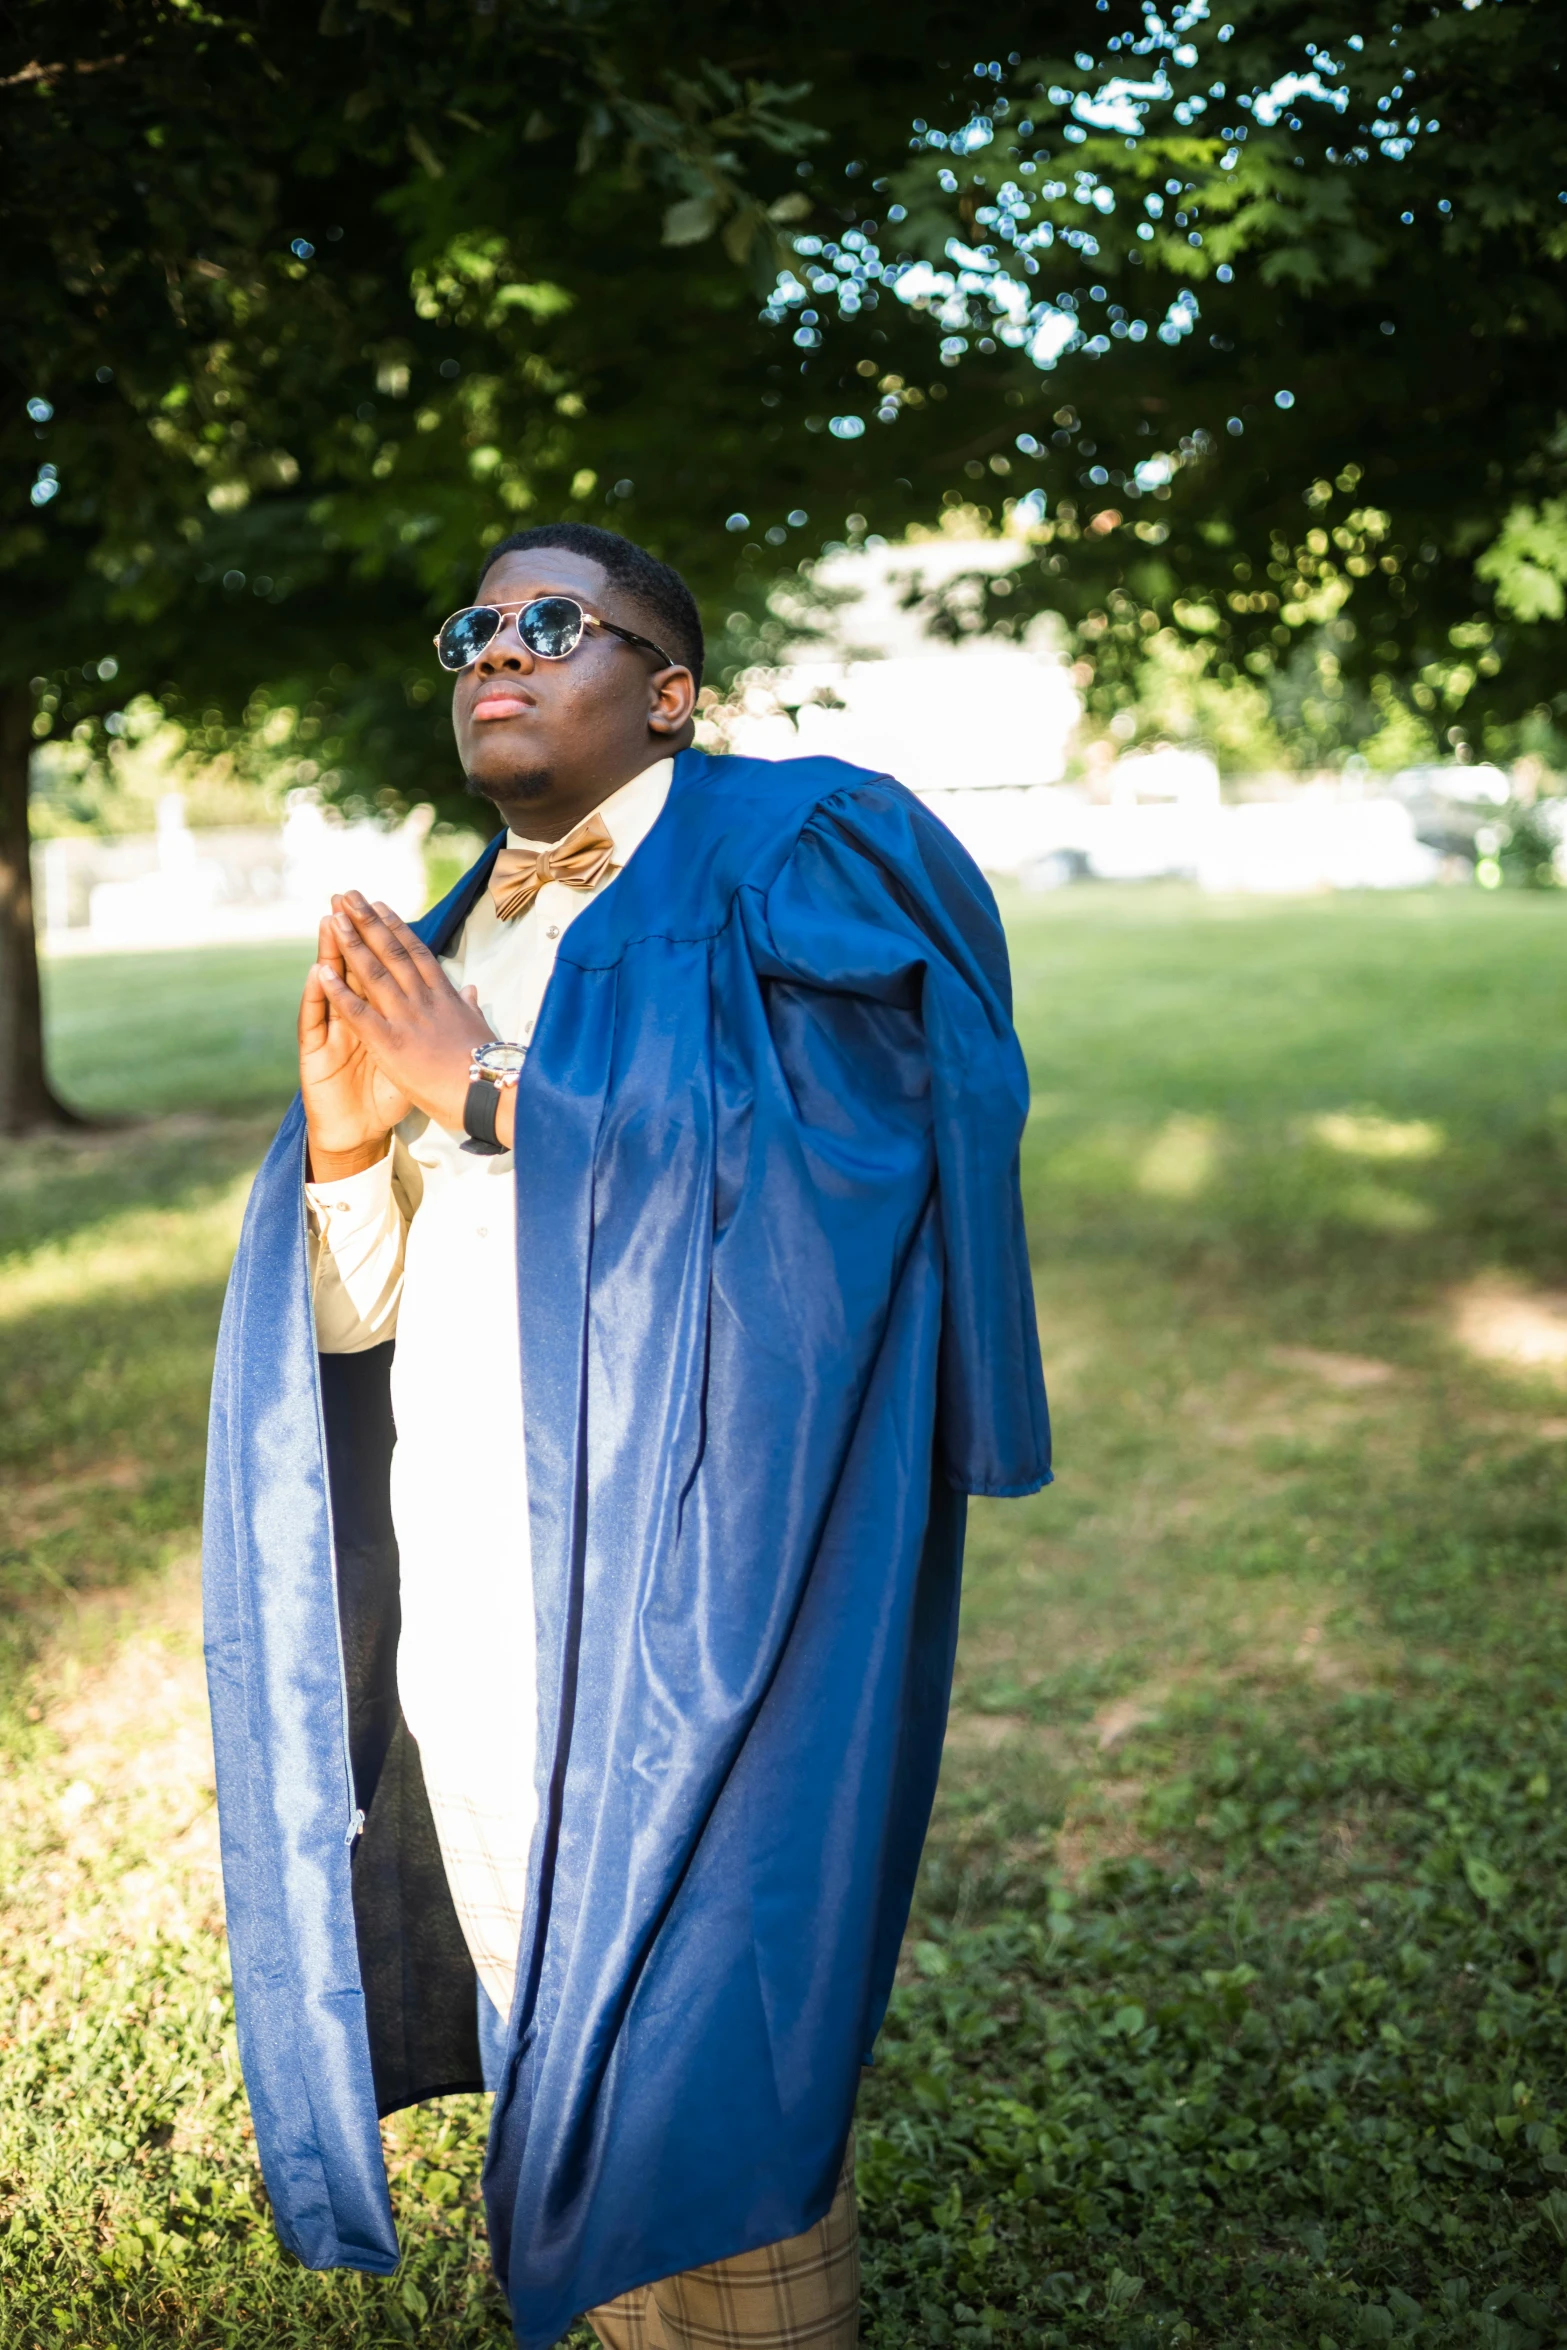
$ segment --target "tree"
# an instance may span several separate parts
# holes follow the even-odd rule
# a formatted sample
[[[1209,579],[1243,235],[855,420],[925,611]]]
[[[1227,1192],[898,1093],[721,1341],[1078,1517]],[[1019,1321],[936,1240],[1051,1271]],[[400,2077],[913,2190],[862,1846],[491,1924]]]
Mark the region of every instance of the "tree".
[[[527,514],[590,515],[622,523],[682,564],[711,601],[731,583],[750,507],[784,516],[843,499],[839,444],[768,420],[783,338],[757,311],[778,275],[781,233],[819,208],[813,155],[854,142],[894,150],[942,55],[966,39],[958,9],[924,4],[846,30],[838,12],[707,4],[681,14],[682,55],[670,55],[667,11],[615,0],[601,8],[331,0],[322,12],[252,0],[190,11],[177,0],[124,0],[94,28],[57,0],[34,0],[0,72],[9,167],[3,191],[14,390],[1,423],[11,490],[0,556],[0,963],[0,1130],[58,1115],[42,1075],[25,861],[25,739],[105,723],[141,689],[215,729],[233,723],[261,688],[299,706],[302,732],[334,747],[336,788],[376,798],[446,789],[445,699],[427,653],[428,628],[470,589],[479,548]]]
[[[1294,0],[1235,0],[1223,12],[1109,13],[1072,53],[983,64],[940,124],[915,126],[912,160],[893,179],[908,245],[924,263],[900,274],[897,294],[927,311],[952,370],[987,374],[996,389],[992,426],[962,458],[973,492],[1028,495],[1041,515],[1038,561],[993,587],[982,620],[1009,626],[1045,605],[1073,621],[1102,715],[1128,700],[1147,640],[1162,630],[1201,652],[1214,678],[1291,676],[1280,697],[1329,743],[1335,702],[1381,713],[1390,738],[1407,739],[1411,716],[1456,745],[1505,740],[1525,713],[1567,713],[1562,670],[1567,599],[1567,225],[1559,43],[1553,14],[1530,0],[1299,7]],[[999,401],[1023,386],[1026,417],[1005,417]],[[853,347],[858,321],[832,338]]]
[[[300,745],[336,793],[380,805],[449,794],[450,754],[428,629],[469,592],[479,548],[526,516],[617,522],[686,570],[714,622],[719,666],[764,648],[769,582],[828,538],[897,533],[951,501],[1030,501],[1039,554],[982,608],[1003,628],[1048,604],[1076,628],[1102,705],[1125,696],[1144,640],[1166,627],[1201,648],[1216,681],[1296,659],[1475,730],[1554,698],[1567,570],[1560,380],[1563,235],[1550,18],[1530,0],[1394,12],[1391,0],[1232,0],[1227,21],[1076,4],[1014,10],[1002,57],[973,61],[971,10],[699,3],[672,20],[643,3],[327,0],[326,8],[121,0],[95,31],[57,0],[33,0],[1,64],[12,395],[0,420],[12,497],[0,543],[0,1130],[47,1118],[23,856],[26,736],[106,725],[138,689],[217,731],[268,697],[299,712]]]

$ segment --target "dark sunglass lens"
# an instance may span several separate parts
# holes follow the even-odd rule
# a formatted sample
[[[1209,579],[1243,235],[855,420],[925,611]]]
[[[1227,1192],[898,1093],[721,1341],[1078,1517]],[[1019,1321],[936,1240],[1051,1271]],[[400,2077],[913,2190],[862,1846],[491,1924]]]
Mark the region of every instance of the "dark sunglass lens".
[[[445,623],[438,639],[438,657],[444,668],[459,672],[476,660],[493,638],[500,624],[500,615],[491,607],[475,607],[458,613]]]
[[[581,639],[583,627],[583,610],[575,601],[562,597],[548,597],[533,601],[518,617],[518,634],[530,650],[543,659],[561,659],[573,652]]]

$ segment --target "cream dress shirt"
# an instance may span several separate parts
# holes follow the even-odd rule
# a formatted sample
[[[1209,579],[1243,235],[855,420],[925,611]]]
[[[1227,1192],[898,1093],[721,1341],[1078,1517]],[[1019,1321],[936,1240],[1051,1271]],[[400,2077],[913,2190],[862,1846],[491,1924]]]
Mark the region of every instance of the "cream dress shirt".
[[[390,1383],[397,1439],[391,1466],[391,1503],[400,1556],[402,1618],[397,1668],[401,1710],[416,1742],[455,1907],[481,1982],[503,2016],[511,2005],[535,1815],[536,1666],[520,1361],[513,1154],[469,1155],[455,1135],[415,1112],[400,1125],[382,1162],[343,1182],[306,1184],[317,1339],[322,1352],[357,1352],[397,1338]],[[594,891],[548,882],[522,916],[503,924],[486,891],[442,964],[455,987],[476,984],[480,1009],[498,1037],[525,1045],[531,1040],[564,930],[634,853],[657,819],[668,793],[673,761],[664,759],[617,790],[597,810],[615,842],[615,865]],[[508,835],[512,847],[546,846]]]

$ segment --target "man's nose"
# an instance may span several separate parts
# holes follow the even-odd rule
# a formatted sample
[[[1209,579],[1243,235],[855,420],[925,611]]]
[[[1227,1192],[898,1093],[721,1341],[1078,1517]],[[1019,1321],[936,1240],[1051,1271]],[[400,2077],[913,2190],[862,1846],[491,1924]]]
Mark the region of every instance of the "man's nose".
[[[474,666],[482,676],[505,671],[529,672],[535,666],[534,657],[518,635],[516,619],[508,615]]]

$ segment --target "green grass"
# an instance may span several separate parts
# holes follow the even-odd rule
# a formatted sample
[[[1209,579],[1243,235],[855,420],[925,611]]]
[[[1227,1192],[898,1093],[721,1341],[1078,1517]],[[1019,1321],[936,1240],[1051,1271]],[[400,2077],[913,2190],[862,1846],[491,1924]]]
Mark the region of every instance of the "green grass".
[[[212,1335],[248,1178],[291,1082],[290,1035],[309,949],[294,944],[214,952],[84,958],[45,966],[54,1079],[66,1097],[101,1122],[97,1129],[0,1151],[0,1595],[0,1638],[27,1634],[15,1608],[65,1588],[115,1584],[191,1540],[197,1514]]]
[[[1508,895],[1209,904],[1180,891],[1085,891],[1007,904],[1036,1103],[1024,1163],[1060,1482],[1034,1502],[976,1506],[953,1728],[916,1919],[860,2131],[867,2350],[977,2342],[1323,2350],[1373,2343],[1535,2350],[1567,2338],[1567,1610],[1563,1571],[1567,1369],[1496,1354],[1506,1336],[1567,1330],[1566,927],[1550,900]],[[9,1151],[0,1162],[0,1587],[10,1639],[0,1816],[0,2337],[24,2350],[225,2343],[472,2350],[508,2339],[477,2239],[481,2100],[455,2100],[387,2126],[407,2259],[392,2282],[305,2276],[276,2252],[258,2193],[227,2004],[189,1592],[206,1364],[245,1175],[287,1082],[296,957],[260,951],[59,966],[49,975],[62,1081],[103,1110],[155,1106],[153,1127]]]
[[[44,965],[46,1004],[54,1074],[66,1097],[100,1116],[201,1111],[230,1115],[269,1112],[290,1095],[295,1081],[293,1039],[300,990],[313,953],[310,942],[292,941],[247,947],[62,959]]]

